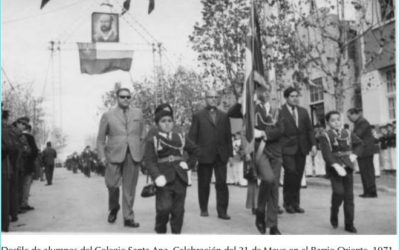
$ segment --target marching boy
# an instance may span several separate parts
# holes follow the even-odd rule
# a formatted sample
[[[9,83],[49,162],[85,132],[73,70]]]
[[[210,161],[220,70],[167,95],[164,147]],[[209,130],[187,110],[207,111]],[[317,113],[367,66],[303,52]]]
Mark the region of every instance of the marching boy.
[[[323,133],[320,138],[320,145],[323,157],[326,164],[326,171],[331,181],[332,191],[330,222],[333,228],[338,228],[338,220],[339,206],[343,203],[344,212],[345,230],[351,233],[356,233],[357,231],[354,225],[354,206],[353,183],[353,173],[354,163],[362,147],[362,143],[361,139],[354,135],[348,130],[342,128],[342,125],[340,113],[336,111],[332,111],[327,113],[325,117],[328,127],[327,131]]]
[[[186,189],[188,185],[188,172],[189,168],[193,168],[196,163],[198,154],[198,149],[194,143],[180,134],[172,131],[174,126],[173,114],[172,107],[168,104],[160,104],[155,111],[155,119],[158,129],[157,134],[149,138],[146,143],[146,147],[144,159],[145,163],[145,167],[156,185],[156,214],[155,231],[158,233],[167,233],[167,222],[170,220],[171,232],[174,234],[180,234],[182,229],[184,213],[184,206],[186,194]],[[186,164],[183,158],[184,150],[189,154],[189,158]]]

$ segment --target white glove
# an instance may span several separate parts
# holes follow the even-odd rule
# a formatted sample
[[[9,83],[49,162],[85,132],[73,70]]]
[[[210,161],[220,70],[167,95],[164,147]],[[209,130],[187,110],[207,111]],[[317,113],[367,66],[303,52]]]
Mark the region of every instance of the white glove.
[[[189,168],[186,162],[182,161],[181,161],[179,165],[182,169],[186,170],[190,169]]]
[[[346,173],[347,175],[345,168],[340,165],[336,163],[335,163],[331,165],[333,166],[332,167],[335,169],[339,176],[346,176]]]
[[[266,137],[265,131],[260,130],[256,129],[254,129],[254,138],[257,138]]]
[[[353,163],[357,160],[358,156],[354,154],[350,154],[349,157],[351,162]]]
[[[155,183],[157,187],[163,187],[165,186],[167,182],[165,176],[163,175],[158,176],[155,180]]]

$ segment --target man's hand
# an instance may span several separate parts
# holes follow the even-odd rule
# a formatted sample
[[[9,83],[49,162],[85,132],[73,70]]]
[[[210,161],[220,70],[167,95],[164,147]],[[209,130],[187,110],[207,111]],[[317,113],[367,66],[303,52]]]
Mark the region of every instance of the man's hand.
[[[358,156],[354,154],[350,154],[349,157],[351,162],[353,163],[357,160]]]
[[[314,146],[312,146],[311,152],[313,157],[314,156],[317,154],[317,148],[314,144]]]
[[[163,175],[158,176],[155,180],[155,183],[157,187],[163,187],[165,186],[167,182],[165,176]]]
[[[107,166],[107,162],[108,163],[106,158],[105,157],[100,160],[103,165],[106,166]]]
[[[340,165],[336,163],[332,164],[332,167],[335,169],[339,176],[346,176],[347,172],[346,174],[346,171],[343,166]]]

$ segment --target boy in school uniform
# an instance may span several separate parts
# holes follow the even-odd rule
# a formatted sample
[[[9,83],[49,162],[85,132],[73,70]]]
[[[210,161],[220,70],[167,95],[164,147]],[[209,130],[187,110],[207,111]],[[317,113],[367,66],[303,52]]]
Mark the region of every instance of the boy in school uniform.
[[[326,164],[326,172],[331,181],[332,191],[330,221],[333,228],[338,228],[338,219],[339,207],[343,202],[345,226],[345,231],[352,233],[358,232],[354,226],[354,205],[353,182],[353,174],[354,164],[361,149],[362,143],[361,139],[354,135],[348,130],[342,128],[340,112],[332,111],[327,113],[325,117],[327,122],[328,128],[320,138],[320,144],[323,157]]]
[[[170,221],[171,231],[174,234],[180,234],[182,229],[184,214],[184,206],[186,194],[186,189],[188,185],[188,173],[189,168],[193,168],[196,163],[199,152],[197,146],[191,141],[180,134],[172,131],[174,126],[173,114],[172,107],[168,104],[160,104],[155,111],[155,121],[159,129],[156,134],[147,139],[144,160],[146,169],[154,181],[156,188],[156,214],[155,231],[158,233],[166,233],[168,221]],[[182,157],[185,150],[189,155],[187,164]]]

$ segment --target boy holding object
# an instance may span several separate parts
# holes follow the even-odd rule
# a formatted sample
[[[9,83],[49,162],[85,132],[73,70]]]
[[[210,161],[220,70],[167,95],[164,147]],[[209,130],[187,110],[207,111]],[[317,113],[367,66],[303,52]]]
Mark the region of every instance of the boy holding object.
[[[155,121],[158,127],[158,131],[156,135],[150,137],[146,143],[146,147],[144,159],[145,165],[156,186],[156,216],[155,231],[158,233],[167,233],[167,222],[170,220],[171,232],[174,234],[180,234],[183,223],[184,211],[184,206],[186,194],[186,189],[188,185],[188,173],[189,167],[193,168],[196,163],[198,155],[198,148],[194,143],[180,134],[172,131],[174,126],[172,107],[168,104],[160,104],[155,111]],[[183,160],[183,151],[187,151],[189,155],[187,163]]]
[[[345,226],[345,231],[352,233],[358,232],[354,226],[354,205],[353,182],[353,174],[354,164],[361,149],[362,143],[361,139],[342,127],[340,112],[332,111],[327,113],[325,117],[328,127],[327,131],[323,133],[320,139],[320,144],[323,157],[326,164],[326,171],[331,181],[332,191],[330,222],[333,228],[338,228],[338,219],[339,207],[343,202]]]

